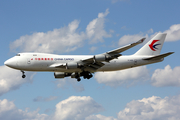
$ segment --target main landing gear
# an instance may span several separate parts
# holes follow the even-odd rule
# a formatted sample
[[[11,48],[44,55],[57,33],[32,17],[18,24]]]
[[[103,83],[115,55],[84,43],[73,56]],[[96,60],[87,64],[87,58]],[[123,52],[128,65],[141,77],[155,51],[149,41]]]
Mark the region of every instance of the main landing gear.
[[[86,71],[84,71],[79,74],[77,74],[75,78],[76,78],[79,83],[81,80],[80,76],[81,77],[82,75],[84,79],[89,79],[93,77],[93,76],[90,72]]]
[[[22,78],[25,78],[26,77],[25,72],[21,70],[22,74]]]

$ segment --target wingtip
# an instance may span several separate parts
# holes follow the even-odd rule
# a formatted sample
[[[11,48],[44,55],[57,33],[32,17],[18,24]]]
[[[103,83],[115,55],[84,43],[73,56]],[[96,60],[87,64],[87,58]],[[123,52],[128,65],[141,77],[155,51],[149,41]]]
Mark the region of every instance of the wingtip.
[[[141,39],[136,43],[143,43],[146,38],[141,38],[143,39]]]

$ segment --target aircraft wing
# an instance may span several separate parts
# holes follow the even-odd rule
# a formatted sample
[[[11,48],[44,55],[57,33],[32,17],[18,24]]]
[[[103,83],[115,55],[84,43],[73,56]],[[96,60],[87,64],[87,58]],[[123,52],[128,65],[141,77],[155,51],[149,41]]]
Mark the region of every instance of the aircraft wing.
[[[102,54],[97,55],[93,55],[95,56],[87,59],[83,59],[82,62],[87,62],[88,63],[94,61],[95,61],[96,57],[99,58],[104,56],[108,59],[104,61],[108,62],[113,59],[115,58],[119,58],[118,57],[122,55],[120,54],[118,54],[129,49],[141,43],[146,39],[144,38],[143,38],[138,41],[134,43],[124,46],[114,50],[110,51],[107,52]]]
[[[122,47],[108,52],[106,53],[110,54],[115,54],[120,53],[129,49],[143,42],[146,38],[144,38],[140,39],[140,40],[136,42]]]
[[[109,62],[111,60],[116,59],[120,56],[122,55],[120,53],[133,47],[141,43],[146,39],[144,38],[143,38],[141,39],[140,40],[136,42],[125,46],[111,51],[106,52],[106,53],[95,55],[91,57],[83,59],[82,59],[79,61],[62,64],[62,63],[59,64],[57,63],[50,66],[49,67],[61,68],[65,68],[68,69],[68,66],[76,66],[76,64],[79,68],[83,69],[87,69],[93,71],[97,70],[98,69],[104,65],[103,61],[104,62]]]
[[[118,53],[120,53],[133,47],[141,43],[146,39],[144,38],[143,38],[141,39],[140,40],[136,42],[122,47],[111,51],[106,52],[106,53],[95,55],[94,56],[89,58],[83,59],[81,61],[82,64],[86,65],[86,67],[92,67],[96,69],[97,69],[103,66],[105,64],[102,62],[109,62],[111,60],[116,58],[116,59],[120,56],[122,55]]]

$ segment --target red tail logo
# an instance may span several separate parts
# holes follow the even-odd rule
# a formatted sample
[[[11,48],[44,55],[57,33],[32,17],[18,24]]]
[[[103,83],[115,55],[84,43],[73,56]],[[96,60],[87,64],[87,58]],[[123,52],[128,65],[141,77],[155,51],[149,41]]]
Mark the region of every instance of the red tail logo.
[[[159,48],[156,48],[157,45],[162,45],[160,44],[154,44],[158,41],[160,40],[153,40],[151,44],[149,44],[149,46],[151,49],[151,50],[155,51]]]

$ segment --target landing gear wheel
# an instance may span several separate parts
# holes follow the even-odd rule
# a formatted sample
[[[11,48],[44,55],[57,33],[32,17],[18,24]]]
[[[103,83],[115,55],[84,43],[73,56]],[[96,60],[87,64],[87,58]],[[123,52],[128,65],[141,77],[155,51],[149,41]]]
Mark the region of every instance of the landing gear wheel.
[[[79,78],[77,78],[77,81],[80,82],[82,80]]]
[[[25,78],[26,77],[25,72],[21,70],[22,74],[22,78]]]
[[[27,75],[22,75],[22,78],[25,78],[26,76]]]

